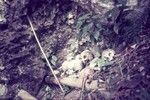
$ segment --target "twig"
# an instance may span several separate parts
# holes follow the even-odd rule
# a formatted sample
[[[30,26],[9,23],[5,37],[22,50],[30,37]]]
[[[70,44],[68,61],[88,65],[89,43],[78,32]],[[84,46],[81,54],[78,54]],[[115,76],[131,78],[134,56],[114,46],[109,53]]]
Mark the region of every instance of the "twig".
[[[83,78],[82,83],[82,89],[80,93],[80,100],[84,99],[83,98],[83,95],[85,88],[87,77],[87,76]]]
[[[28,20],[34,35],[40,49],[49,67],[54,77],[60,88],[63,93],[64,93],[64,91],[61,84],[60,83],[52,68],[52,66],[51,66],[49,61],[46,56],[46,54],[45,54],[43,49],[38,38],[34,29],[31,21],[28,15],[27,18]]]

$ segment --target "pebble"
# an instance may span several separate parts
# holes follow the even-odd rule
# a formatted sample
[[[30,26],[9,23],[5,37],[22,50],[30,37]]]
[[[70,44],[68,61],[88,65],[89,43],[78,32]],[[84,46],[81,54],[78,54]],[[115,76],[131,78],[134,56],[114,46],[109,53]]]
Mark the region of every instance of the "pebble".
[[[1,84],[0,85],[0,97],[5,95],[7,92],[7,87],[5,85]]]
[[[0,71],[4,70],[5,67],[3,65],[1,59],[0,61]]]

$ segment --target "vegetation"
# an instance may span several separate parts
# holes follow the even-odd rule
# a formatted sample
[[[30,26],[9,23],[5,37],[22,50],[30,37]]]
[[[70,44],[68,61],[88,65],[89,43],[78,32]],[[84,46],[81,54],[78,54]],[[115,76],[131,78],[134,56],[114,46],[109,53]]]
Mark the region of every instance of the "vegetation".
[[[86,100],[149,100],[150,96],[150,74],[149,70],[150,56],[150,37],[149,33],[150,19],[150,0],[0,0],[0,99],[15,99],[17,100],[21,99],[58,100],[79,100],[77,99]]]

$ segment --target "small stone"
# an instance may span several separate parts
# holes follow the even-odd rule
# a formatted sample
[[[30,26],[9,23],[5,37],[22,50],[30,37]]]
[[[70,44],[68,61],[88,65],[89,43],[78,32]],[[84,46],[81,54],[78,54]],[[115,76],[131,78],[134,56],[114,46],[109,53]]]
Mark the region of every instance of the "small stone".
[[[139,70],[140,72],[144,70],[144,67],[143,66],[139,68]]]
[[[138,4],[138,0],[127,0],[127,6],[136,6]]]
[[[99,83],[104,83],[104,80],[100,79],[98,79]]]
[[[141,76],[145,76],[146,73],[144,72],[140,73],[143,75]]]
[[[60,74],[60,71],[56,70],[54,70],[54,74],[56,75]]]
[[[138,44],[135,44],[129,47],[133,48],[131,49],[135,49],[137,45]]]
[[[1,71],[5,69],[5,67],[4,66],[0,66],[0,69]]]
[[[74,73],[75,71],[71,69],[70,69],[68,70],[67,70],[66,74],[70,75]]]
[[[138,93],[140,93],[140,90],[138,89],[135,91]]]
[[[74,22],[74,19],[69,19],[68,22],[69,25],[74,24],[75,20]]]
[[[92,3],[96,3],[100,1],[98,0],[92,0]]]
[[[54,55],[53,54],[52,58],[55,62],[56,61],[59,59]]]
[[[26,91],[24,90],[20,90],[18,93],[18,95],[21,99],[26,100],[37,100],[37,99]]]
[[[0,13],[1,11],[0,16],[0,24],[4,24],[6,21],[5,17],[4,16],[4,2],[1,0],[0,1]]]
[[[45,91],[50,92],[48,91],[52,91],[50,87],[48,85],[45,89]]]
[[[127,78],[127,80],[131,80],[130,75],[128,75]]]
[[[0,59],[0,71],[4,70],[5,68],[3,65],[2,61]]]
[[[75,16],[71,13],[68,14],[68,19],[71,19]]]
[[[7,91],[7,87],[5,85],[1,84],[0,85],[0,96],[2,96],[6,95]]]
[[[1,76],[1,78],[0,76],[1,80],[8,81],[8,80],[5,76]]]
[[[147,79],[150,79],[150,75],[146,75]]]
[[[67,100],[78,100],[80,97],[80,91],[76,90],[74,90],[72,91],[65,96],[64,99]]]

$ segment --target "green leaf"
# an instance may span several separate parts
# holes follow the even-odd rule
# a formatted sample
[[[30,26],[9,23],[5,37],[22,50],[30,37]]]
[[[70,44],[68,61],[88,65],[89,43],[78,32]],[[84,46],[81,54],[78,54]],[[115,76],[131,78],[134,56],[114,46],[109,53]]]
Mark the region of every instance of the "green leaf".
[[[79,29],[80,29],[83,24],[83,21],[77,21],[76,28]]]
[[[82,29],[84,35],[85,34],[86,34],[92,29],[93,23],[90,23],[87,25]]]
[[[99,39],[100,35],[99,31],[96,31],[94,35],[94,37],[96,40],[97,42]]]
[[[107,61],[103,59],[99,58],[94,58],[90,63],[90,67],[94,69],[98,69],[101,70],[106,66],[111,65],[115,62],[109,61]]]
[[[53,60],[53,59],[49,62],[51,62],[51,64],[55,66],[56,65],[56,61]]]
[[[106,65],[106,61],[104,59],[100,59],[98,61],[97,60],[98,66],[102,67]]]
[[[117,0],[118,4],[126,5],[127,4],[127,0]]]
[[[85,14],[84,16],[79,17],[76,24],[76,29],[77,27],[78,32],[76,32],[76,36],[79,41],[83,38],[87,36],[88,34],[90,38],[90,41],[96,43],[96,42],[102,40],[98,38],[100,37],[100,34],[99,33],[102,29],[101,23],[100,16],[96,14],[95,15],[91,15],[91,13],[87,13],[89,14]]]
[[[54,54],[52,57],[52,60],[57,61],[58,59]]]
[[[94,15],[90,18],[95,19],[97,19],[95,20],[100,19],[100,16],[98,15]]]
[[[98,28],[100,31],[102,28],[101,23],[96,22],[95,24],[96,28]]]
[[[90,18],[91,13],[87,13],[89,14],[86,14],[78,18],[78,21],[84,20],[88,18]]]
[[[150,96],[150,93],[148,89],[143,89],[141,90],[140,99],[143,100],[149,100]]]

